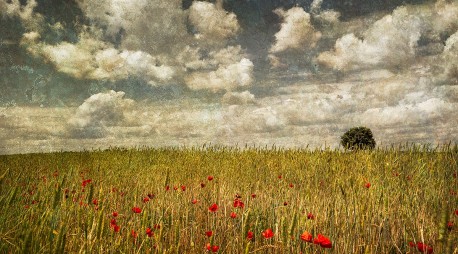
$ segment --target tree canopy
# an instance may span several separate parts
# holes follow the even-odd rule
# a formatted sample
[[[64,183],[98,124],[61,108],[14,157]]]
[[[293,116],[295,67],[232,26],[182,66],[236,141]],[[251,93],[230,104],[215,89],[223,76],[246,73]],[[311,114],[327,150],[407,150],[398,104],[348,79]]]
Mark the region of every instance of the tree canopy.
[[[352,150],[361,149],[374,149],[376,144],[375,140],[374,140],[372,132],[369,128],[363,127],[354,127],[345,132],[341,138],[341,145],[346,149]]]

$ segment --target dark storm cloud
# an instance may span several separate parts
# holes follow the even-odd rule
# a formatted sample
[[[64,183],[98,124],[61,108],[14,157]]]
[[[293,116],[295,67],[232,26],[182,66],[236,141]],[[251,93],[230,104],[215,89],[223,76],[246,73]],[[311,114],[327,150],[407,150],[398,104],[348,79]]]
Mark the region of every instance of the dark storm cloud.
[[[348,19],[359,16],[368,14],[374,12],[381,11],[385,11],[389,12],[393,10],[397,7],[402,5],[411,4],[419,4],[429,2],[433,2],[429,0],[369,0],[324,0],[322,8],[327,9],[334,9],[337,11],[341,12],[343,19]]]
[[[8,17],[4,16],[2,17],[0,16],[1,25],[0,26],[0,50],[4,51],[6,46],[14,44],[18,42],[22,36],[22,34],[25,30],[19,18],[20,17]]]
[[[303,7],[306,11],[310,11],[313,0],[224,0],[224,7],[229,11],[234,11],[241,20],[241,22],[247,24],[253,22],[257,23],[260,22],[270,24],[278,22],[278,18],[273,15],[272,11],[278,8],[290,9],[295,6]],[[429,2],[432,0],[373,0],[369,1],[365,0],[323,0],[322,7],[325,10],[333,9],[341,13],[343,19],[348,19],[381,11],[389,12],[395,9],[396,7],[407,4],[419,4]],[[184,6],[188,6],[191,1],[189,0],[184,0]]]
[[[43,33],[43,40],[48,43],[58,43],[62,41],[68,41],[73,43],[78,40],[78,34],[79,30],[82,25],[87,25],[88,21],[79,8],[75,1],[71,0],[67,1],[57,0],[37,0],[37,7],[35,8],[35,12],[41,14],[44,18],[47,25],[47,31]],[[57,31],[50,29],[49,24],[55,24],[61,22],[63,29]]]

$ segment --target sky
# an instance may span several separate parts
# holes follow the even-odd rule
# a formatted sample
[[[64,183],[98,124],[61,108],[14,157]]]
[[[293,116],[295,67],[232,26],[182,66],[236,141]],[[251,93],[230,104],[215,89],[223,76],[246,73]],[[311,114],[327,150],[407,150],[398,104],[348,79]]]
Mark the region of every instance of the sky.
[[[351,127],[364,126],[371,129],[379,147],[409,143],[438,144],[458,141],[458,1],[450,0],[344,0],[226,0],[204,1],[180,0],[0,0],[0,154],[87,150],[114,147],[157,147],[210,145],[303,148],[339,147],[340,136]]]

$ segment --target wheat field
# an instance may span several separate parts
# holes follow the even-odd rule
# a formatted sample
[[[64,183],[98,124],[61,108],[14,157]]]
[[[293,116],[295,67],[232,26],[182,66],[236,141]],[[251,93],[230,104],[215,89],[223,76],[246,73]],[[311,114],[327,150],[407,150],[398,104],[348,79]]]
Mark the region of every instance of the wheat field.
[[[0,253],[434,253],[458,253],[458,186],[457,171],[458,149],[449,145],[435,148],[409,146],[366,151],[316,150],[248,147],[244,149],[214,146],[206,147],[112,149],[80,152],[65,152],[0,156],[0,206]]]

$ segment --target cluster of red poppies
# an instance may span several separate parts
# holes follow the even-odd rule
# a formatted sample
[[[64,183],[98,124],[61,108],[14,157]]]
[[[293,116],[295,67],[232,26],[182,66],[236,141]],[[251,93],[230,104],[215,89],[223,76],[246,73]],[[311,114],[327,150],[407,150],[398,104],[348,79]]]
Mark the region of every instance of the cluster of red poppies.
[[[409,246],[412,248],[417,248],[418,251],[422,253],[432,254],[434,252],[433,247],[429,246],[430,245],[425,244],[422,242],[418,242],[416,243],[411,241],[410,243],[409,241]]]
[[[206,245],[206,250],[211,251],[216,253],[217,251],[218,253],[219,247],[220,246],[214,245],[210,245],[212,244],[208,243]]]
[[[245,205],[244,204],[240,199],[236,197],[234,201],[233,206],[235,208],[239,208],[243,209]]]
[[[218,205],[216,203],[212,203],[214,204],[210,205],[210,207],[208,208],[210,212],[216,212],[218,209]]]
[[[117,218],[118,214],[117,212],[113,212],[112,215],[113,217],[110,222],[110,228],[111,228],[115,231],[113,232],[118,232],[120,231],[120,227],[117,223],[116,216]]]
[[[262,232],[262,236],[266,239],[272,238],[274,235],[274,234],[271,228],[270,228],[266,229],[266,230]]]
[[[87,186],[87,184],[91,183],[93,181],[90,179],[85,179],[87,180],[83,180],[82,185],[83,188]]]
[[[323,248],[332,248],[332,243],[329,238],[321,234],[319,234],[314,238],[312,234],[305,230],[300,236],[301,241],[312,243],[320,246]],[[409,246],[416,249],[420,252],[429,254],[433,253],[433,247],[422,242],[409,242]],[[119,232],[120,228],[116,219],[119,214],[113,211],[110,223],[110,228],[112,228],[114,232]],[[241,199],[240,195],[236,194],[235,198],[233,202],[233,207],[236,209],[242,209],[246,206]],[[269,239],[275,236],[272,228],[268,228],[261,232],[261,234],[264,239]],[[218,252],[220,247],[217,245],[212,245],[208,242],[205,247],[207,251]],[[154,229],[161,227],[155,224],[154,228],[147,227],[146,234],[149,238],[154,236]],[[214,213],[218,211],[219,207],[215,202],[208,207],[209,212]],[[252,231],[247,231],[246,239],[250,240],[254,239],[255,235]],[[132,213],[138,214],[142,212],[141,208],[135,205],[132,209]],[[154,196],[153,194],[149,194],[142,199],[143,203],[150,201]],[[83,189],[93,181],[91,179],[87,179],[82,182]],[[448,230],[452,230],[454,226],[454,222],[450,221],[446,225]],[[312,220],[316,217],[310,212],[309,211],[306,218]],[[213,231],[206,231],[205,234],[208,238],[213,236]],[[132,229],[131,236],[135,239],[138,235],[136,231]],[[231,218],[237,218],[237,213],[233,211],[230,215]],[[363,187],[370,188],[372,185],[367,181]],[[98,200],[93,198],[92,203],[97,206],[98,204]],[[211,181],[215,178],[209,175],[206,180]],[[181,185],[181,190],[185,191],[187,186]],[[193,198],[192,203],[195,204],[199,201]],[[453,212],[458,217],[458,209]],[[250,198],[255,198],[256,194],[252,194]],[[277,178],[282,179],[281,175]],[[205,183],[200,185],[204,187]],[[178,189],[178,187],[174,187],[174,189]],[[167,185],[166,190],[169,189]]]
[[[304,231],[301,235],[300,237],[303,241],[319,245],[323,248],[332,248],[332,243],[329,238],[321,234],[318,234],[316,238],[313,238],[313,235],[308,232],[309,231]]]
[[[305,231],[301,234],[300,238],[301,240],[319,245],[324,248],[332,248],[332,243],[329,238],[321,234],[318,234],[316,238],[313,238],[313,235],[306,231]],[[268,228],[261,233],[264,238],[267,239],[271,238],[275,235],[271,228]],[[251,240],[254,238],[254,234],[252,231],[248,231],[247,235],[247,239]]]

